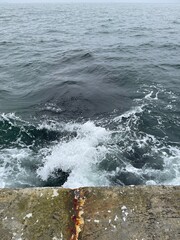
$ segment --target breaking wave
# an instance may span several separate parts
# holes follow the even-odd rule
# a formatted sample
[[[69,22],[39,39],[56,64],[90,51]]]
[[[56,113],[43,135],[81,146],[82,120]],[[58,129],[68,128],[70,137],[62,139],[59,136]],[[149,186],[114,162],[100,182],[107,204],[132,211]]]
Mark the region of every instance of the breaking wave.
[[[176,105],[176,96],[154,86],[152,86],[148,93],[143,85],[144,97],[141,99],[135,99],[133,107],[129,110],[120,115],[117,110],[107,117],[100,117],[94,120],[81,120],[81,122],[65,122],[54,120],[43,120],[39,122],[30,123],[21,119],[14,114],[2,114],[0,119],[1,143],[0,167],[1,187],[24,186],[49,186],[54,185],[74,188],[82,186],[112,186],[110,185],[169,184],[178,185],[180,178],[180,143],[175,141],[175,135],[172,136],[166,127],[167,117],[164,112],[174,109]],[[151,114],[157,106],[164,105],[163,94],[169,97],[169,107],[165,108],[161,115]],[[177,119],[171,118],[171,125],[174,129],[179,127]],[[54,106],[46,105],[46,110],[54,111]]]

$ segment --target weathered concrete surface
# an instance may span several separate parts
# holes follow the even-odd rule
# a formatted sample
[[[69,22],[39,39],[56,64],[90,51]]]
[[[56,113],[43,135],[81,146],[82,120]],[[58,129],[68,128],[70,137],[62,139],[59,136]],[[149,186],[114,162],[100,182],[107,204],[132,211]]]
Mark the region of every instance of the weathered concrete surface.
[[[142,186],[140,187],[99,188],[84,188],[75,190],[58,188],[14,189],[16,190],[4,189],[0,189],[0,240],[7,240],[73,240],[81,239],[86,240],[107,240],[111,239],[116,240],[156,240],[160,239],[165,240],[180,240],[180,187],[148,186]]]
[[[65,237],[63,239],[70,239],[71,235],[70,228],[73,227],[73,222],[71,221],[72,211],[72,206],[73,192],[69,190],[65,189],[58,189],[44,188],[40,189],[35,189],[6,190],[1,189],[0,193],[0,239],[3,240],[25,240],[23,239],[31,240],[62,239],[63,235]]]

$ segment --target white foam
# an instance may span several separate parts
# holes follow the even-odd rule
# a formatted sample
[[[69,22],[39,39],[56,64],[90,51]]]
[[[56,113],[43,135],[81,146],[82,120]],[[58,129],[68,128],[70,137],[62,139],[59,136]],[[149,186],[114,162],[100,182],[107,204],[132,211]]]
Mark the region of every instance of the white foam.
[[[138,176],[145,176],[153,179],[155,180],[147,180],[146,183],[148,185],[162,185],[160,184],[169,185],[180,185],[180,149],[176,147],[170,147],[169,150],[171,152],[169,156],[168,154],[163,152],[163,149],[158,147],[159,146],[154,146],[154,150],[152,147],[152,151],[159,152],[159,158],[160,156],[163,158],[164,164],[163,169],[159,170],[160,169],[154,169],[150,167],[136,168],[127,162],[126,165],[124,169],[125,171],[130,172],[137,175]],[[115,171],[119,172],[119,168]]]
[[[102,172],[99,174],[96,168],[98,161],[103,159],[108,151],[108,150],[103,143],[107,142],[111,134],[104,128],[95,126],[95,124],[91,122],[87,122],[83,124],[67,124],[65,127],[66,130],[71,131],[77,131],[77,137],[72,139],[68,141],[61,142],[57,145],[52,148],[51,155],[45,157],[44,162],[44,166],[38,169],[37,173],[43,180],[47,180],[50,175],[57,169],[61,169],[66,172],[70,170],[70,175],[67,181],[64,185],[64,187],[69,187],[74,188],[84,186],[107,185],[108,181],[105,176]]]
[[[28,169],[25,168],[24,163],[28,162],[29,161],[34,161],[34,157],[32,152],[31,150],[27,148],[23,149],[13,148],[9,148],[11,149],[7,149],[1,150],[0,159],[1,164],[0,165],[0,176],[1,180],[0,187],[2,188],[12,186],[16,186],[16,184],[25,184],[29,185],[31,183],[27,181],[29,181],[31,177],[31,173],[30,173]],[[33,179],[35,177],[33,176],[32,176]]]
[[[151,90],[151,92],[145,95],[144,99],[151,101],[154,100],[158,100],[158,96],[159,92],[158,90],[155,94],[153,90],[152,92]],[[153,95],[154,93],[155,95],[155,97],[153,97]]]
[[[38,124],[37,129],[42,130],[42,129],[46,129],[50,131],[51,129],[51,131],[55,131],[60,130],[64,128],[64,124],[63,123],[59,123],[55,121],[43,121],[42,123]]]
[[[144,103],[143,105],[134,107],[130,110],[125,112],[125,113],[119,116],[114,118],[113,121],[118,122],[116,121],[121,122],[123,118],[127,118],[126,119],[131,117],[135,117],[137,113],[141,113],[143,112],[143,108],[145,105]]]
[[[166,171],[166,176],[168,176],[164,179],[163,184],[172,185],[180,185],[180,149],[176,147],[172,147],[169,149],[171,153],[171,156],[165,156],[164,159],[164,167]]]
[[[147,100],[158,99],[158,93],[156,90],[156,95],[151,91],[139,105],[134,107],[121,115],[105,122],[115,124],[115,129],[111,131],[103,127],[97,126],[93,122],[89,121],[85,123],[65,123],[53,121],[45,121],[38,125],[38,129],[45,129],[66,132],[70,133],[67,138],[62,138],[58,143],[54,142],[55,146],[46,147],[39,150],[38,154],[34,154],[28,147],[20,149],[19,148],[5,149],[0,150],[0,176],[1,180],[0,185],[1,188],[13,185],[13,181],[19,183],[26,184],[29,180],[29,174],[27,168],[23,166],[23,162],[34,161],[34,157],[39,159],[43,159],[43,166],[38,168],[37,173],[41,179],[46,181],[52,175],[55,170],[60,169],[66,172],[71,172],[64,187],[68,187],[73,188],[85,186],[103,186],[111,184],[108,179],[109,176],[114,176],[120,173],[120,167],[112,171],[98,170],[99,163],[106,158],[107,154],[111,154],[112,159],[106,159],[107,162],[121,157],[125,151],[133,152],[134,148],[134,144],[140,149],[149,148],[147,155],[156,156],[163,159],[163,169],[154,169],[150,167],[136,168],[129,163],[126,159],[120,159],[124,166],[122,171],[126,171],[134,174],[141,178],[145,177],[147,185],[167,184],[172,185],[180,185],[180,149],[177,147],[171,147],[159,140],[155,136],[142,132],[138,132],[138,126],[141,115],[144,112]],[[13,124],[17,121],[24,122],[12,113],[10,114],[1,114],[0,120],[6,120]],[[160,118],[158,120],[159,125],[162,125]],[[99,125],[103,123],[103,120],[100,120]],[[123,145],[118,143],[123,141]],[[116,140],[118,144],[116,146]]]
[[[1,188],[5,188],[5,183],[1,178],[0,187]],[[0,173],[0,177],[2,175],[1,171]]]
[[[153,90],[152,92],[151,90],[151,92],[147,94],[144,98],[150,100],[152,99]]]
[[[21,122],[26,122],[24,121],[19,117],[15,115],[17,114],[13,113],[1,113],[0,116],[0,120],[4,120],[9,122],[10,124],[12,119],[13,120]]]
[[[42,110],[48,111],[56,113],[58,113],[62,112],[62,109],[55,104],[53,103],[49,103],[45,105],[43,109],[42,107]]]

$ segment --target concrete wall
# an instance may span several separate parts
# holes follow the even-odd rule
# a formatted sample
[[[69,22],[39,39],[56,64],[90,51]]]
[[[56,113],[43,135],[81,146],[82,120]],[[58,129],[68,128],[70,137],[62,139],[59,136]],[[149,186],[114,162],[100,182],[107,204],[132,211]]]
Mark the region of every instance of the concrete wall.
[[[91,240],[156,240],[160,239],[165,240],[180,240],[180,187],[150,186],[141,186],[137,187],[99,188],[84,188],[75,190],[59,188],[12,189],[0,189],[0,240],[6,240],[78,240],[76,239]]]

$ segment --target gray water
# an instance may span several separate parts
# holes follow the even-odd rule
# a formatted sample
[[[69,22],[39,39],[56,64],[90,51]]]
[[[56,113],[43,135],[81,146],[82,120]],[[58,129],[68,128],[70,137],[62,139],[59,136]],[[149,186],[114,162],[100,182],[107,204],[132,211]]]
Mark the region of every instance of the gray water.
[[[179,86],[180,74],[180,5],[175,4],[48,4],[0,4],[0,171],[0,187],[63,186],[67,187],[115,185],[169,184],[180,185],[180,90]]]

